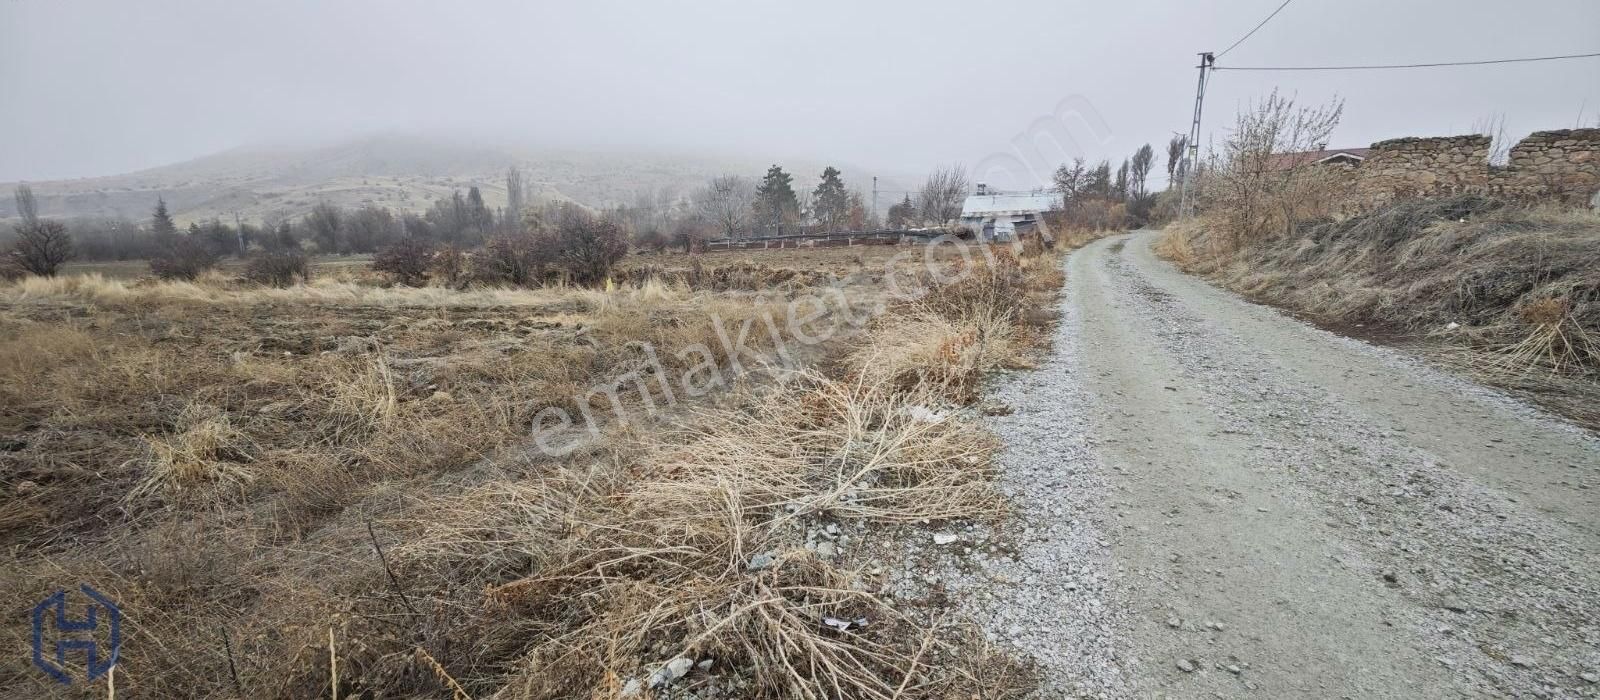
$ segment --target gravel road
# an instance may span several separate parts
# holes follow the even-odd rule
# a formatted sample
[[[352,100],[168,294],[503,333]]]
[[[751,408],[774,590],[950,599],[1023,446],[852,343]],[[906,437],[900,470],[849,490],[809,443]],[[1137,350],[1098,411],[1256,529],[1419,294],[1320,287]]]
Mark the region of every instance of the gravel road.
[[[1036,659],[1047,683],[1041,697],[1260,697],[1265,698],[1600,697],[1600,441],[1581,430],[1497,393],[1393,351],[1327,333],[1182,274],[1150,253],[1156,233],[1140,232],[1099,241],[1071,255],[1053,355],[1038,371],[1015,374],[993,389],[1016,413],[989,419],[1008,446],[1002,457],[1002,483],[1019,514],[1003,533],[973,532],[963,537],[991,543],[948,558],[939,579],[997,641]]]

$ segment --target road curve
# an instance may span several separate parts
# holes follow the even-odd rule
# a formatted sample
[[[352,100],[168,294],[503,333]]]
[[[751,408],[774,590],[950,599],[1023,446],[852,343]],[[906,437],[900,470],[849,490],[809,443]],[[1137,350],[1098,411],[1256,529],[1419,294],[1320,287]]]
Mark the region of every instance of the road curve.
[[[1034,541],[1019,551],[1020,566],[1049,580],[1093,580],[1104,585],[1041,586],[1019,596],[1025,611],[985,611],[993,620],[1033,620],[1037,630],[1013,630],[1012,641],[1039,660],[1056,696],[1286,698],[1597,697],[1600,677],[1600,440],[1568,423],[1396,352],[1327,333],[1186,275],[1152,255],[1153,231],[1100,240],[1069,257],[1062,323],[1050,364],[997,390],[1018,412],[994,422],[1009,447],[1001,457],[1002,481]],[[1068,638],[1089,628],[1093,642]]]

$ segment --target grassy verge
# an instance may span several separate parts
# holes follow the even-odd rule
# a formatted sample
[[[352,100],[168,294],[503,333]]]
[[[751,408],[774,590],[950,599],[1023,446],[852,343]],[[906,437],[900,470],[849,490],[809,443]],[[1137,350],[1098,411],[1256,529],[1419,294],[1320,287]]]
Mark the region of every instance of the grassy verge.
[[[1528,392],[1542,402],[1592,427],[1600,426],[1595,398],[1600,396],[1600,264],[1600,216],[1592,211],[1507,205],[1493,200],[1471,196],[1402,203],[1354,218],[1301,226],[1295,234],[1234,241],[1207,218],[1172,225],[1158,246],[1158,252],[1188,270],[1204,274],[1244,294],[1300,312],[1318,322],[1357,335],[1385,337],[1418,344],[1500,386]]]

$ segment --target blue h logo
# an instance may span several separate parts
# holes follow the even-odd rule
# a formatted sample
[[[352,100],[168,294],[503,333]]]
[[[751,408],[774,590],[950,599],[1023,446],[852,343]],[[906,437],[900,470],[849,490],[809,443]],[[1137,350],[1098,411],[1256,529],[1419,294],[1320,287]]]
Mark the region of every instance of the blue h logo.
[[[116,664],[120,645],[120,610],[114,603],[87,584],[81,584],[80,591],[88,598],[84,619],[76,620],[69,615],[66,591],[57,591],[35,606],[32,618],[32,658],[35,665],[60,683],[71,684],[73,680],[66,662],[67,654],[82,652],[85,658],[86,675],[83,681],[92,681],[109,671]],[[47,646],[45,638],[47,623],[51,619],[54,629],[51,643]],[[97,640],[103,634],[109,637],[108,647],[102,647]]]

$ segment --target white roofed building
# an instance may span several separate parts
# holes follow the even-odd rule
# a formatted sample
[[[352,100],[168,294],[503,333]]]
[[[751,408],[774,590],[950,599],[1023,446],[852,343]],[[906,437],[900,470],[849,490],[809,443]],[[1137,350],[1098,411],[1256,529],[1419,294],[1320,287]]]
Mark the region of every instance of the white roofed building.
[[[1037,225],[1045,211],[1060,207],[1060,194],[1046,190],[1019,193],[994,191],[979,183],[977,192],[965,199],[959,222],[961,226],[971,229],[982,241],[1007,241],[1014,237],[1019,226]]]

